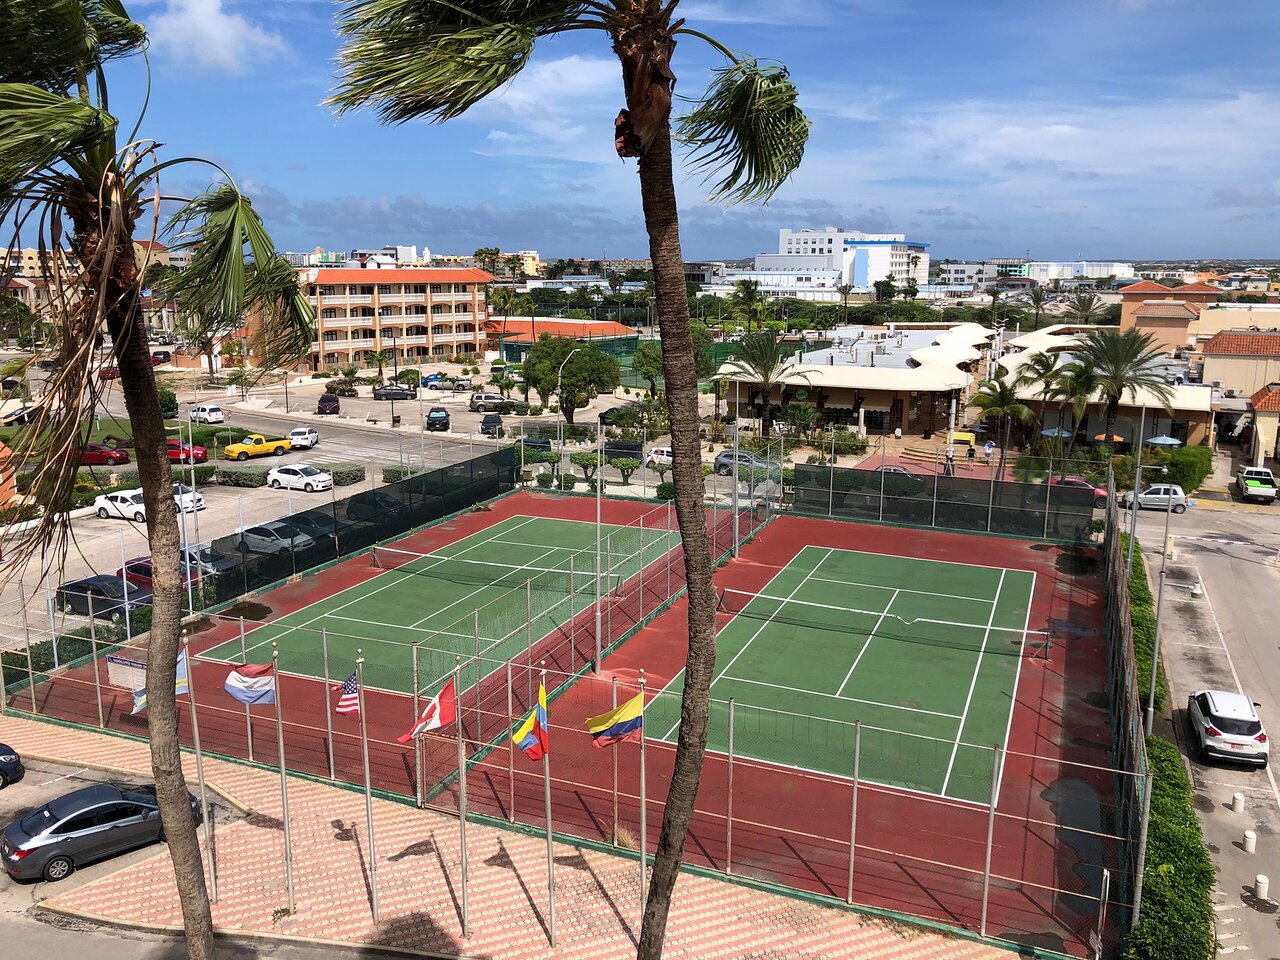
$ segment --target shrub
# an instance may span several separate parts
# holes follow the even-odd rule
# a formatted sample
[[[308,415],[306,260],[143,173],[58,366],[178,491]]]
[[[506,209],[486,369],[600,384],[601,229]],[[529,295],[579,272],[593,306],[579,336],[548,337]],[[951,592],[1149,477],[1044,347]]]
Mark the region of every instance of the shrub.
[[[421,379],[421,374],[419,369],[410,367],[401,370],[395,378],[400,383],[413,387],[417,387]]]
[[[0,508],[0,526],[19,523],[34,519],[40,515],[40,508],[34,504],[20,504],[22,505]]]
[[[572,474],[565,473],[558,476],[558,485],[561,490],[569,491],[573,489],[577,482],[578,478]]]
[[[609,464],[619,471],[622,475],[622,481],[624,485],[629,484],[632,474],[642,466],[642,461],[638,459],[629,457],[609,458]]]
[[[1168,452],[1168,481],[1181,486],[1185,492],[1189,494],[1198,489],[1213,471],[1212,452],[1209,447],[1183,447]]]
[[[334,487],[341,487],[360,483],[366,479],[366,469],[363,464],[347,462],[335,462],[331,463],[318,463],[314,464],[317,468],[331,473],[333,477]]]
[[[158,404],[161,411],[176,411],[178,407],[176,394],[171,390],[164,387],[157,387]]]
[[[343,379],[351,380],[355,378],[359,372],[359,368],[355,366],[346,366],[339,368],[339,370]]]
[[[331,393],[339,397],[355,397],[359,394],[356,389],[355,382],[349,378],[344,378],[339,380],[335,380],[330,384],[327,392]]]
[[[544,472],[536,475],[536,482],[539,487],[545,489],[550,489],[553,485],[553,474]]]
[[[828,462],[827,457],[822,453],[815,453],[807,455],[806,463],[812,465],[826,465]]]
[[[382,381],[376,376],[359,376],[353,379],[354,384],[360,385],[373,386],[381,385]]]
[[[205,463],[194,466],[195,482],[196,487],[217,482],[214,478],[218,469],[217,465]],[[191,478],[191,467],[187,466],[182,469],[181,476],[188,482]]]
[[[851,455],[865,453],[869,446],[867,438],[861,435],[845,429],[836,429],[831,440],[832,451],[837,455]]]
[[[129,469],[118,472],[115,476],[115,487],[124,489],[133,488],[140,486],[139,475],[137,469]],[[103,487],[111,487],[112,485],[109,479],[103,479]]]
[[[513,413],[520,416],[524,416],[529,414],[531,410],[531,406],[529,403],[522,401],[513,401],[511,404]]]
[[[660,500],[670,501],[675,499],[675,486],[673,482],[665,481],[658,484],[656,490],[656,498]]]
[[[328,379],[334,377],[334,372],[326,370],[324,371],[317,371],[312,373],[312,379]]]
[[[1209,960],[1217,954],[1211,894],[1215,883],[1215,872],[1204,843],[1201,826],[1194,808],[1192,790],[1177,746],[1155,736],[1147,739],[1147,751],[1152,775],[1150,819],[1141,918],[1128,935],[1125,953],[1126,960]]]
[[[216,471],[216,483],[224,486],[248,488],[261,487],[266,485],[266,478],[270,468],[263,466],[250,466],[248,467],[218,467]]]
[[[1141,700],[1144,704],[1149,696],[1151,668],[1156,636],[1154,600],[1147,579],[1144,560],[1139,544],[1135,544],[1133,570],[1129,585],[1131,617],[1135,663]],[[1156,677],[1155,709],[1158,711],[1169,696],[1168,682],[1161,664]],[[1127,551],[1128,535],[1122,533],[1122,544]]]
[[[398,482],[414,475],[414,470],[397,466],[383,466],[381,477],[384,483],[389,484]]]
[[[531,404],[529,407],[529,414],[533,416],[540,416],[544,411],[543,405],[537,404]]]

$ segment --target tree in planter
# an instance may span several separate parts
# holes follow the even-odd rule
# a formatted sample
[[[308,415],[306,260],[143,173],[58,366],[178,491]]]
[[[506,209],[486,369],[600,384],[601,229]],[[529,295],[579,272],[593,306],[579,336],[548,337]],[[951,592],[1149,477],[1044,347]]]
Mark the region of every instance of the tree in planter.
[[[601,464],[600,455],[594,451],[582,451],[570,455],[570,462],[574,465],[579,467],[583,472],[584,480],[591,481]]]
[[[784,383],[794,380],[807,381],[807,376],[797,371],[794,359],[790,356],[775,332],[759,332],[746,335],[740,344],[736,356],[726,364],[731,378],[740,380],[759,393],[759,401],[762,411],[762,436],[767,440],[770,436],[773,419],[772,412],[772,399],[775,392],[780,392]]]
[[[612,392],[620,383],[620,368],[617,358],[606,354],[592,344],[580,344],[568,338],[544,335],[528,352],[524,364],[524,376],[544,402],[559,389],[559,404],[566,423],[573,424],[579,397],[587,394]]]
[[[1000,449],[998,476],[1003,478],[1013,421],[1026,422],[1035,420],[1033,411],[1019,400],[1015,385],[1002,375],[982,382],[969,404],[983,412],[985,417],[997,419],[998,429],[1005,436]]]
[[[384,368],[386,364],[391,363],[393,358],[391,351],[383,349],[366,353],[365,357],[366,361],[375,365],[377,379],[380,384],[384,381]]]
[[[819,415],[817,409],[813,404],[792,402],[784,405],[782,410],[783,420],[787,427],[787,432],[797,439],[804,440],[809,439],[818,422]]]
[[[595,0],[589,3],[486,3],[424,4],[417,0],[357,0],[341,8],[339,30],[345,37],[339,90],[332,100],[343,110],[374,105],[387,123],[423,117],[443,121],[457,116],[502,87],[528,63],[536,39],[588,28],[605,31],[620,62],[626,106],[615,119],[615,148],[622,158],[637,158],[643,212],[650,243],[657,318],[665,350],[663,367],[675,455],[674,490],[688,583],[689,644],[678,742],[637,952],[639,960],[655,960],[661,955],[670,903],[698,787],[706,743],[710,686],[715,662],[715,597],[700,469],[697,379],[679,234],[672,151],[673,56],[679,34],[709,40],[678,17],[679,0]],[[728,62],[713,73],[709,90],[677,124],[694,167],[710,177],[721,175],[712,196],[735,202],[766,200],[790,177],[801,161],[809,127],[785,68],[738,57],[716,41],[708,41]]]
[[[622,485],[629,485],[631,476],[642,467],[642,462],[638,459],[630,457],[617,457],[608,459],[608,463],[620,472],[622,476]]]
[[[43,564],[66,555],[68,525],[60,510],[70,499],[85,437],[82,425],[92,409],[98,385],[96,351],[102,327],[111,336],[122,396],[131,424],[154,573],[147,676],[148,722],[152,769],[182,910],[189,957],[200,960],[213,956],[212,926],[204,875],[181,764],[175,685],[182,601],[178,526],[164,424],[141,311],[142,279],[132,243],[136,227],[152,217],[147,209],[162,193],[158,177],[170,164],[158,160],[155,140],[124,140],[135,118],[121,122],[108,107],[109,65],[146,49],[147,35],[117,0],[33,2],[0,0],[0,216],[44,231],[39,244],[51,249],[69,248],[85,278],[53,278],[55,312],[51,315],[58,357],[37,427],[16,452],[20,464],[36,464],[33,490],[37,500],[54,505],[35,528],[6,543],[5,560],[13,572],[39,554]],[[172,292],[206,332],[258,310],[273,359],[303,355],[313,338],[312,317],[293,268],[279,256],[252,205],[229,180],[183,205],[167,227],[168,239],[193,251],[190,267],[173,282]]]
[[[647,381],[650,397],[657,397],[657,379],[662,376],[662,349],[660,340],[653,339],[640,341],[632,360],[632,369],[634,373]]]

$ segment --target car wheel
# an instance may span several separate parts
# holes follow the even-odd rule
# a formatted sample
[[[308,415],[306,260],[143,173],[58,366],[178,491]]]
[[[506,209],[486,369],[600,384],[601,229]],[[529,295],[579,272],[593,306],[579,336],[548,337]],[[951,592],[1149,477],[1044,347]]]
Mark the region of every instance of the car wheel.
[[[135,513],[133,519],[138,523],[145,523],[145,514],[140,511]]]
[[[45,865],[43,872],[44,880],[51,882],[57,882],[70,876],[75,870],[74,863],[66,856],[59,855],[50,859]]]
[[[249,458],[247,452],[242,451],[237,454],[236,460],[241,462],[245,461]]]
[[[284,446],[278,446],[273,451],[275,456],[283,456],[286,452]]]
[[[1176,514],[1181,514],[1186,512],[1186,508],[1185,504],[1179,504],[1172,507],[1172,512]]]
[[[114,457],[109,457],[106,461],[109,466],[114,466],[119,464],[119,459]]]
[[[99,507],[97,513],[99,517],[105,519],[109,517],[109,511],[104,507]]]
[[[304,490],[309,493],[314,492],[314,485],[310,483],[304,484]]]
[[[108,618],[113,624],[117,624],[123,621],[124,615],[120,609],[115,609],[109,613]]]
[[[483,413],[488,411],[485,405],[481,404],[476,406],[476,412],[480,412]]]
[[[1105,497],[1100,497],[1096,498],[1095,497],[1094,506],[1097,509],[1102,509],[1106,507],[1107,501]]]
[[[717,475],[724,477],[730,476],[732,472],[731,468],[725,467],[721,467],[716,470]]]
[[[279,479],[272,479],[270,486],[275,489],[281,489],[281,484]]]
[[[8,786],[8,780],[6,775],[0,770],[0,790],[2,790]]]

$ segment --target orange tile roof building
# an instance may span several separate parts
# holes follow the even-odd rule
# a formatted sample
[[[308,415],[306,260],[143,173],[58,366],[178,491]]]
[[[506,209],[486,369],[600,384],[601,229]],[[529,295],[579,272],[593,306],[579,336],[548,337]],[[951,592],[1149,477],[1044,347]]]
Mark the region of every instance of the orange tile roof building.
[[[396,269],[312,268],[299,271],[300,284],[316,312],[316,339],[312,345],[311,365],[313,369],[365,364],[370,353],[383,350],[395,354],[397,362],[411,365],[432,359],[442,361],[457,355],[470,357],[483,351],[485,338],[486,285],[495,278],[481,269],[402,268]]]
[[[593,342],[601,349],[616,356],[634,355],[639,336],[635,329],[613,321],[580,320],[546,317],[511,317],[491,316],[485,326],[487,349],[500,350],[507,361],[522,361],[529,348],[543,335]]]
[[[1271,382],[1259,388],[1250,398],[1250,403],[1253,413],[1253,436],[1250,462],[1255,465],[1263,465],[1267,458],[1275,459],[1280,456],[1280,382]]]
[[[1123,331],[1136,327],[1153,335],[1156,346],[1171,351],[1176,350],[1194,341],[1200,315],[1205,306],[1216,302],[1223,290],[1208,284],[1194,283],[1172,288],[1149,279],[1121,288],[1122,305],[1120,326]]]
[[[1228,395],[1249,396],[1271,383],[1280,382],[1280,330],[1225,330],[1213,335],[1202,347],[1203,357],[1202,380],[1206,383],[1219,384]]]

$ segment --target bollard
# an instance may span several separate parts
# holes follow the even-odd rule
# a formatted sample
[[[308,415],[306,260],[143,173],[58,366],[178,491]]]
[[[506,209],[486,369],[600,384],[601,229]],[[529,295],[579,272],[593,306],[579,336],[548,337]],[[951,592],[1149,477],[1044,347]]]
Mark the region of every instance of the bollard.
[[[1261,901],[1265,901],[1269,900],[1269,878],[1265,875],[1259,875],[1255,876],[1254,892],[1255,898]]]
[[[1244,832],[1242,848],[1245,853],[1250,854],[1255,853],[1256,847],[1256,832],[1252,830],[1248,830]]]
[[[1233,795],[1231,805],[1231,810],[1236,813],[1240,813],[1244,812],[1245,804],[1245,797],[1242,792],[1238,792]]]
[[[1193,599],[1198,599],[1203,596],[1203,585],[1198,581],[1191,587],[1191,595]]]

